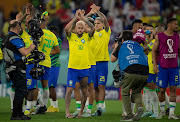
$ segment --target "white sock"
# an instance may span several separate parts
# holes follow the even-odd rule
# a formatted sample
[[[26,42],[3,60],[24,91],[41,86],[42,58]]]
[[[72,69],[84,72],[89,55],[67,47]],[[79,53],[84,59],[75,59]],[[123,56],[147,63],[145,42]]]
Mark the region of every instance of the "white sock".
[[[98,103],[98,107],[102,109],[103,107],[103,103]]]
[[[89,103],[89,98],[88,96],[85,104],[85,107],[88,107]]]
[[[98,105],[96,101],[96,107],[99,108],[99,103]]]
[[[53,102],[53,106],[54,108],[58,108],[58,100],[54,101]]]
[[[105,104],[105,100],[103,104],[102,110],[105,110],[105,106],[106,108]]]
[[[131,101],[131,107],[132,113],[134,113],[135,103],[132,103]]]
[[[165,103],[167,108],[171,107],[170,106],[169,97],[165,91]]]
[[[159,113],[159,105],[158,107],[159,102],[158,97],[156,91],[150,91],[152,97],[153,109],[154,113],[157,114]]]
[[[91,109],[87,109],[87,111],[86,112],[91,114]]]
[[[50,106],[54,106],[53,103],[53,101],[50,97]]]
[[[78,110],[82,109],[81,108],[81,101],[76,101],[77,109]]]
[[[27,99],[26,104],[26,110],[30,110],[32,107],[32,102],[34,101],[28,101]]]
[[[41,93],[42,92],[38,91],[38,96],[40,108],[41,107],[45,106],[44,105],[44,104]]]
[[[43,91],[43,97],[44,105],[47,106],[49,95],[49,88],[45,89]]]
[[[32,107],[36,107],[36,103],[37,101],[35,99],[32,103]]]
[[[142,97],[144,104],[145,108],[146,107],[146,103],[147,95],[145,91],[144,90],[143,88],[143,97],[142,95],[143,99]]]
[[[150,92],[148,88],[147,89],[145,86],[144,91],[146,95],[145,103],[146,107],[145,105],[146,109],[147,112],[152,111],[152,101],[151,97],[152,97]]]
[[[165,111],[165,101],[161,102],[159,102],[160,107],[160,111]]]
[[[174,115],[175,108],[176,106],[176,102],[170,102],[170,115]]]
[[[10,93],[11,105],[11,109],[13,109],[13,102],[15,94],[14,88],[13,90],[12,88]]]

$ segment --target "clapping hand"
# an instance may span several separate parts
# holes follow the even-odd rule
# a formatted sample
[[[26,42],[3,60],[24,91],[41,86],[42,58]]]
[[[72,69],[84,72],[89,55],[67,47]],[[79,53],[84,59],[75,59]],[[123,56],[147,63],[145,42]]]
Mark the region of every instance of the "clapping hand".
[[[93,12],[94,14],[98,12],[96,11],[99,11],[101,7],[97,6],[94,4],[90,6],[91,10],[90,12]]]

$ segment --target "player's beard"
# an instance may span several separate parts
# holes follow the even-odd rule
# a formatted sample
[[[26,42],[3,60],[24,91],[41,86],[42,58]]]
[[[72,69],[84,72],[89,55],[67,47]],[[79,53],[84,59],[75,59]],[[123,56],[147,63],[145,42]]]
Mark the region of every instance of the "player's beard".
[[[82,37],[83,33],[79,33],[81,34],[77,33],[78,37]]]

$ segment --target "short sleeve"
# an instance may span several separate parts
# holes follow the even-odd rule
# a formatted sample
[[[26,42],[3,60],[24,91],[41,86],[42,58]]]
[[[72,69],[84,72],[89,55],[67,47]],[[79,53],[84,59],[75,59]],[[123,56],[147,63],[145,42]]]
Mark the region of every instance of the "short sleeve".
[[[68,35],[67,38],[69,42],[72,35],[72,31],[69,37]]]
[[[19,49],[23,47],[25,47],[23,40],[16,38],[18,39],[15,39],[11,40],[11,43],[16,46],[17,49]]]
[[[111,31],[110,26],[107,32],[109,36],[111,33]]]

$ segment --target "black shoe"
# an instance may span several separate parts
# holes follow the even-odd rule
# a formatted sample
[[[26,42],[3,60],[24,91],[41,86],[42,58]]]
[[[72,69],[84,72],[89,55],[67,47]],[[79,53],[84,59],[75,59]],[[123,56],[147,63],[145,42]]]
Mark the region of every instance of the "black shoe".
[[[25,115],[21,116],[21,119],[24,120],[31,120],[31,117],[29,117]]]
[[[139,107],[136,113],[133,118],[133,121],[139,121],[140,120],[144,110],[143,111],[143,107]]]
[[[133,121],[133,117],[125,116],[127,117],[125,117],[119,121]]]
[[[18,116],[16,117],[11,117],[10,120],[22,120],[22,118]]]
[[[102,109],[100,108],[97,109],[98,116],[101,116],[102,114]]]
[[[43,106],[45,107],[40,107],[37,112],[36,114],[45,114],[45,113],[47,109],[45,105]]]
[[[31,117],[28,117],[24,115],[23,116],[11,117],[10,120],[31,120]]]
[[[166,115],[169,115],[169,110],[171,109],[167,108],[166,111]]]

